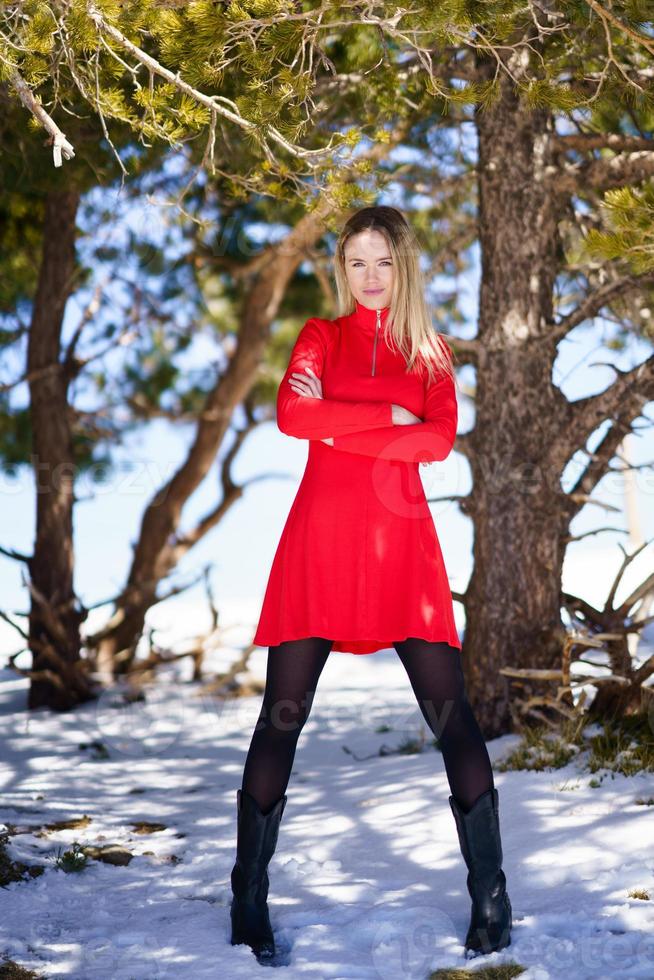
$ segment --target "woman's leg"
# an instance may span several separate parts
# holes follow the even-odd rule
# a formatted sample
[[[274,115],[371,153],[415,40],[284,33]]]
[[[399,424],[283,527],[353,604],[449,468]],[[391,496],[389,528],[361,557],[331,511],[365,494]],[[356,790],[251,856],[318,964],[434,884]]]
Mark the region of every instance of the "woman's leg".
[[[269,811],[285,792],[289,780],[299,736],[308,717],[320,674],[326,662],[334,641],[318,637],[310,637],[297,640],[288,641],[269,647],[265,689],[260,713],[251,741],[244,768],[242,786],[257,802],[263,813]]]
[[[492,769],[486,745],[465,690],[460,651],[445,642],[432,642],[419,638],[410,637],[406,640],[395,642],[394,646],[405,668],[422,713],[430,728],[439,740],[451,792],[464,810],[469,810],[481,794],[494,787]]]

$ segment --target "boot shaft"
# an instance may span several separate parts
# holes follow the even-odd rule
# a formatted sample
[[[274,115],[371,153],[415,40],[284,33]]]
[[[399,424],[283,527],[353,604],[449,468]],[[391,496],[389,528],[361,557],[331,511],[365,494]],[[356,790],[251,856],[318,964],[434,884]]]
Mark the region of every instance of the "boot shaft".
[[[253,796],[240,788],[237,792],[237,836],[236,859],[231,875],[233,893],[240,901],[261,904],[267,900],[269,884],[267,868],[277,846],[279,828],[287,798],[284,794],[269,813],[263,814]]]
[[[481,795],[467,813],[462,810],[453,796],[449,797],[451,808],[454,816],[462,854],[469,870],[477,877],[483,878],[497,873],[501,867],[503,858],[499,821],[499,801],[497,789],[494,787]]]

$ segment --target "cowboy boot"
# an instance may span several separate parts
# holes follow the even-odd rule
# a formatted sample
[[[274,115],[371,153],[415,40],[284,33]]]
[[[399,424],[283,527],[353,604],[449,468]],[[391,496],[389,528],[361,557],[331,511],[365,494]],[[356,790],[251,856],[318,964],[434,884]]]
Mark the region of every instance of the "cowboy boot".
[[[266,960],[275,956],[275,946],[267,904],[269,881],[267,866],[276,848],[280,821],[288,798],[284,794],[267,814],[263,814],[253,796],[242,788],[237,793],[237,848],[236,861],[231,873],[231,881],[233,896],[230,911],[232,930],[231,945],[245,943],[250,946],[259,960]]]
[[[512,924],[512,908],[506,888],[506,879],[501,867],[503,857],[499,824],[498,793],[494,787],[480,795],[467,813],[463,811],[453,795],[449,800],[456,824],[461,851],[468,868],[467,886],[472,902],[471,919],[465,942],[466,949],[488,953],[510,945],[510,931]]]

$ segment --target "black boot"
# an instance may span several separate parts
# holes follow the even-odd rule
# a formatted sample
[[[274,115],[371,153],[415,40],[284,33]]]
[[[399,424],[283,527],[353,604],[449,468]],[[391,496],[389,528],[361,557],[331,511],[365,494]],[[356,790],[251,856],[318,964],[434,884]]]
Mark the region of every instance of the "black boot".
[[[230,910],[232,928],[231,945],[245,943],[251,947],[258,960],[268,960],[275,956],[275,945],[268,912],[267,901],[269,882],[267,867],[277,844],[279,826],[286,802],[286,794],[280,798],[270,812],[263,814],[253,796],[241,788],[237,792],[237,849],[236,862],[231,873],[233,897]]]
[[[468,813],[464,813],[453,796],[448,797],[456,823],[461,851],[468,868],[467,886],[472,902],[471,919],[465,942],[466,949],[488,953],[510,945],[510,931],[512,924],[512,908],[506,888],[506,879],[501,867],[503,857],[499,825],[498,790],[494,787],[480,795]]]

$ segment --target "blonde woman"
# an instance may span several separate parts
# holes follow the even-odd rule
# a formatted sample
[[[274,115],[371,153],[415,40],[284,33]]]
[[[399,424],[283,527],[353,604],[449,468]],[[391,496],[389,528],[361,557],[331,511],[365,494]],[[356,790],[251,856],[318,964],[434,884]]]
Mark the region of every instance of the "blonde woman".
[[[268,648],[266,687],[237,796],[237,856],[232,872],[231,943],[248,943],[261,963],[276,953],[267,904],[269,882],[267,868],[275,849],[298,738],[308,717],[320,674],[331,651],[363,655],[394,646],[403,664],[425,720],[438,739],[452,795],[449,799],[467,872],[467,887],[473,904],[465,949],[487,952],[509,945],[512,913],[503,870],[497,793],[486,745],[466,694],[450,588],[435,527],[419,474],[419,464],[446,459],[454,444],[458,417],[452,354],[444,338],[434,332],[425,299],[417,239],[402,213],[393,207],[376,206],[359,209],[344,225],[336,247],[335,276],[341,315],[333,320],[311,317],[300,331],[278,391],[277,422],[283,434],[310,441],[307,464],[272,563],[254,643]]]

